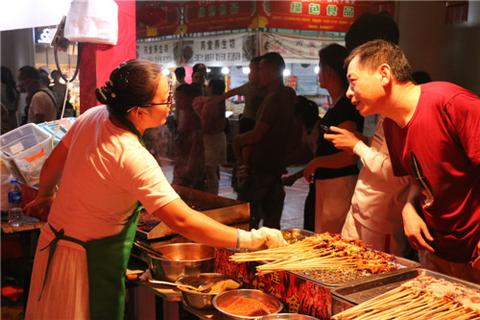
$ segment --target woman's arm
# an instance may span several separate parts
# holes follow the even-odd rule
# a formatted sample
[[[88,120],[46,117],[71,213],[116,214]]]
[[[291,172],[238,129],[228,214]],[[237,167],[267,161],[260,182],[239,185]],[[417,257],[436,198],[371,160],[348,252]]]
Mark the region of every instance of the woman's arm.
[[[37,195],[34,200],[27,204],[24,209],[25,213],[40,218],[41,220],[45,220],[50,208],[56,188],[61,178],[65,162],[68,152],[68,147],[61,141],[54,149],[43,165],[40,176],[39,190]]]

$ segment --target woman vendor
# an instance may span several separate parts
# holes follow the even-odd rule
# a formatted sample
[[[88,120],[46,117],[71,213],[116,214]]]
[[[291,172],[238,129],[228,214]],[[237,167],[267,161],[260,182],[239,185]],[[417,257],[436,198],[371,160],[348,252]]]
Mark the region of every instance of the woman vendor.
[[[34,215],[48,214],[48,223],[42,229],[35,258],[25,319],[123,319],[125,289],[124,276],[136,228],[140,203],[150,213],[160,218],[173,230],[191,240],[218,247],[257,249],[265,245],[269,247],[283,245],[284,241],[279,230],[264,228],[248,232],[223,225],[188,207],[179,197],[167,181],[155,159],[143,146],[141,138],[146,129],[163,125],[170,110],[171,94],[167,82],[157,64],[140,60],[130,60],[114,70],[105,86],[96,90],[98,100],[105,104],[90,109],[79,118],[52,152],[42,168],[38,196],[24,208],[27,213]]]

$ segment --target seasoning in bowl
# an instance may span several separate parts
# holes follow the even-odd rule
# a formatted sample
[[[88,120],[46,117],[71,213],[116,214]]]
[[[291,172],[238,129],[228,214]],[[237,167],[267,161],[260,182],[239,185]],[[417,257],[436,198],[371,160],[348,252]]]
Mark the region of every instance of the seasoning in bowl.
[[[241,296],[237,296],[229,301],[225,301],[224,303],[219,305],[223,310],[235,315],[242,316],[262,316],[270,314],[275,311],[277,307],[264,301],[260,301],[256,299],[248,297]]]

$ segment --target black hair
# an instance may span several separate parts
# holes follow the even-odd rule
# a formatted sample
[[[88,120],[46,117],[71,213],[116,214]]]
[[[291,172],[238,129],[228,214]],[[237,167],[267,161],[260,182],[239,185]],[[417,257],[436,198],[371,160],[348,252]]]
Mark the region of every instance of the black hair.
[[[175,75],[177,79],[181,79],[185,78],[186,74],[186,72],[184,67],[177,67],[174,71]]]
[[[346,88],[348,87],[348,81],[346,75],[346,71],[344,67],[344,62],[347,56],[348,56],[348,52],[346,48],[336,43],[333,43],[319,50],[320,67],[322,68],[327,66],[331,68],[337,75],[342,82],[343,87]]]
[[[426,72],[421,70],[417,70],[417,71],[412,72],[411,76],[413,80],[416,84],[420,84],[427,83],[432,81],[431,76]]]
[[[297,96],[294,108],[295,115],[301,118],[306,127],[308,132],[312,130],[319,117],[319,112],[318,105],[314,101],[310,100],[303,96]]]
[[[39,70],[32,66],[27,66],[24,66],[19,69],[19,78],[24,79],[30,79],[38,81],[40,80],[40,74]]]
[[[205,73],[206,75],[207,69],[205,65],[206,64],[200,63],[198,63],[194,65],[192,70],[192,74],[197,73],[195,72],[200,72],[200,71]]]
[[[264,56],[257,56],[255,57],[250,60],[250,64],[258,65],[263,57]]]
[[[43,85],[48,87],[50,83],[49,73],[44,69],[42,68],[38,68],[40,77],[40,81]]]
[[[53,79],[58,76],[59,77],[61,77],[61,74],[59,70],[55,69],[56,70],[51,71],[50,75],[52,79]]]
[[[412,72],[411,67],[405,55],[398,45],[388,41],[382,40],[372,40],[354,49],[345,60],[346,67],[354,58],[358,56],[358,60],[360,64],[368,67],[371,69],[377,69],[381,64],[385,63],[390,66],[393,75],[399,82],[404,83],[412,80]]]
[[[345,45],[348,51],[352,51],[355,48],[371,40],[382,39],[397,44],[399,43],[399,29],[397,24],[387,12],[382,12],[378,13],[366,13],[357,18],[350,27],[345,36]]]
[[[272,65],[277,68],[278,71],[282,72],[285,68],[285,63],[283,58],[279,53],[275,52],[269,52],[262,56],[261,57],[261,61],[264,61]]]
[[[6,94],[9,101],[13,101],[16,97],[18,93],[17,89],[16,88],[16,84],[14,78],[10,69],[5,66],[1,66],[1,71],[0,75],[1,77],[1,82],[6,85]]]
[[[225,81],[221,79],[215,78],[217,79],[211,79],[208,84],[208,88],[209,86],[212,90],[212,94],[215,95],[222,95],[225,91]]]
[[[132,123],[127,119],[127,111],[134,107],[146,107],[152,100],[156,93],[161,77],[160,66],[150,61],[133,59],[119,65],[116,69],[111,72],[109,79],[104,86],[96,89],[96,96],[99,101],[107,106],[109,114],[135,134],[141,139],[141,135]]]

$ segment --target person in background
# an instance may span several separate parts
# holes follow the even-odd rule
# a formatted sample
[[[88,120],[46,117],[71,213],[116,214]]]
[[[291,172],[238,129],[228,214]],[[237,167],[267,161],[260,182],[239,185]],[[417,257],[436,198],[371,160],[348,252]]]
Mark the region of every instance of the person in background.
[[[413,257],[413,253],[403,232],[402,209],[406,202],[408,190],[411,180],[406,177],[395,177],[392,170],[391,163],[383,131],[383,116],[377,120],[375,132],[372,137],[367,137],[358,132],[332,127],[333,135],[328,134],[324,137],[333,143],[335,147],[356,154],[360,159],[362,164],[351,202],[351,206],[342,229],[342,237],[351,240],[360,239],[372,248],[399,256]],[[364,32],[352,35],[349,30],[346,39],[346,47],[351,48],[355,45],[360,45],[367,41],[381,38],[398,44],[399,36],[398,27],[391,17],[381,14],[368,14],[359,18],[352,26],[354,33],[358,23],[367,25]]]
[[[185,79],[186,75],[185,68],[183,67],[177,67],[174,71],[175,76],[176,80],[175,85],[175,89],[179,86],[183,84],[186,84]]]
[[[205,186],[203,144],[200,118],[193,109],[193,100],[197,95],[198,91],[192,85],[186,84],[178,86],[175,92],[175,96],[177,115],[174,163],[173,183],[200,190],[204,190]]]
[[[30,122],[37,123],[56,120],[57,116],[57,103],[54,95],[48,87],[43,84],[40,73],[37,69],[31,66],[25,66],[19,69],[17,77],[18,81],[18,91],[27,93],[25,110],[24,123]]]
[[[408,202],[402,211],[405,234],[413,248],[419,251],[420,261],[423,267],[474,282],[480,283],[480,170],[480,98],[469,91],[449,82],[434,82],[418,85],[412,82],[410,65],[402,50],[395,44],[382,40],[374,40],[366,43],[353,50],[346,60],[350,84],[347,94],[362,115],[377,113],[385,117],[383,126],[394,174],[398,176],[411,175],[418,182],[410,187]],[[416,210],[417,200],[420,204],[423,217]]]
[[[324,139],[323,131],[319,136],[315,158],[311,160],[304,170],[304,178],[311,183],[315,183],[315,232],[325,232],[340,233],[348,211],[358,173],[357,157],[351,153],[338,149],[329,141]],[[359,131],[363,130],[363,118],[349,101],[345,95],[348,84],[343,66],[343,62],[348,54],[346,48],[337,44],[330,44],[319,51],[320,67],[319,78],[320,86],[328,91],[333,101],[333,107],[329,109],[320,122],[320,127],[326,128],[336,126],[346,129]]]
[[[412,79],[416,84],[420,84],[427,83],[432,81],[431,77],[426,71],[418,70],[417,71],[413,71],[411,75]]]
[[[55,94],[55,96],[57,103],[57,112],[58,118],[60,118],[65,98],[65,96],[67,93],[67,88],[66,84],[61,81],[62,77],[60,71],[56,69],[52,71],[50,75],[53,81],[51,85],[50,86],[51,91]],[[67,98],[67,103],[69,103],[68,99]]]
[[[296,144],[297,148],[291,153],[293,157],[288,160],[288,164],[308,163],[313,158],[316,153],[317,142],[319,137],[319,122],[320,122],[318,105],[314,101],[310,100],[303,96],[297,96],[295,107],[295,117],[298,122],[301,129],[301,137],[300,142]],[[311,183],[309,185],[309,189],[304,206],[304,230],[314,231],[315,227],[315,184]],[[295,182],[297,180],[303,177],[304,172],[303,168],[295,173],[282,177],[283,184],[287,186],[292,186]]]
[[[40,76],[40,81],[42,85],[49,88],[51,83],[48,70],[44,68],[38,68],[38,69]]]
[[[281,55],[275,52],[271,52],[262,56],[259,65],[259,79],[260,85],[266,88],[267,94],[257,113],[256,122],[254,129],[239,135],[235,138],[234,143],[239,150],[246,147],[251,148],[251,154],[248,159],[244,159],[248,165],[249,172],[245,187],[239,191],[238,199],[251,203],[250,226],[256,229],[263,218],[263,226],[279,228],[285,195],[281,177],[285,169],[290,135],[292,128],[294,115],[295,93],[291,88],[285,86],[283,82],[283,71],[286,66]]]
[[[17,91],[15,81],[10,69],[4,66],[1,66],[1,103],[5,110],[2,107],[2,134],[16,128],[18,125],[17,119],[17,115],[19,100],[19,92]]]
[[[191,84],[194,89],[195,95],[196,96],[205,96],[206,94],[206,90],[205,81],[206,83],[207,70],[206,66],[202,63],[198,63],[193,66],[192,71],[192,82]]]
[[[207,91],[209,97],[198,97],[194,99],[193,104],[194,109],[200,117],[202,129],[205,165],[206,191],[214,194],[218,194],[219,186],[219,173],[220,165],[226,163],[226,153],[225,116],[226,107],[224,101],[217,102],[207,98],[214,96],[221,96],[225,91],[225,82],[221,79],[211,79],[208,84]]]
[[[171,102],[167,80],[162,74],[157,64],[148,61],[130,60],[116,68],[105,85],[97,90],[97,99],[106,104],[91,108],[81,115],[52,152],[42,168],[38,196],[24,208],[27,213],[41,215],[48,213],[48,220],[41,232],[36,253],[25,319],[123,319],[125,302],[125,272],[136,230],[139,212],[142,205],[148,214],[156,215],[173,230],[191,240],[218,247],[259,249],[268,246],[280,246],[285,244],[280,231],[266,228],[249,231],[245,231],[226,226],[192,209],[180,199],[178,195],[169,184],[153,156],[142,146],[141,137],[146,129],[163,125],[169,112]]]
[[[235,95],[239,95],[244,97],[245,102],[243,111],[239,118],[238,133],[242,134],[251,130],[255,127],[256,118],[257,112],[266,94],[266,90],[260,86],[258,72],[261,56],[257,56],[250,61],[249,67],[248,82],[239,87],[230,90],[222,95],[222,99],[227,99]],[[248,168],[244,166],[241,166],[239,171],[240,158],[248,158],[248,154],[241,155],[240,151],[233,149],[237,161],[233,167],[232,178],[232,186],[237,192],[244,186],[248,173]],[[244,153],[248,153],[248,148],[244,148]]]

